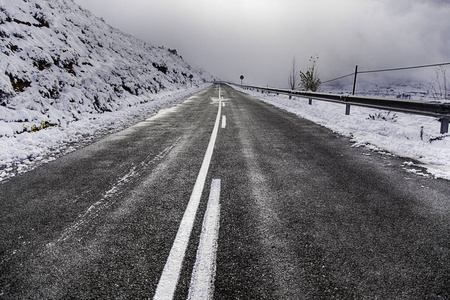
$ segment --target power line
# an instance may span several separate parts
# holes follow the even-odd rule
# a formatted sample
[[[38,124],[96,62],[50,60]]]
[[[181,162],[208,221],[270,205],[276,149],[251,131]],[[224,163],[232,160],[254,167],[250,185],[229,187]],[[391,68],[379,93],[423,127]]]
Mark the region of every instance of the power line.
[[[450,62],[446,62],[448,63],[433,64],[416,66],[405,67],[395,68],[385,69],[373,70],[359,71],[358,74],[372,73],[381,72],[394,71],[411,69],[424,68],[429,67],[433,67],[446,65],[450,65]],[[353,72],[353,73],[329,80],[322,82],[322,84],[323,84],[341,79],[351,76],[352,76],[356,73]]]
[[[334,79],[328,80],[324,82],[321,83],[323,84],[333,81],[345,78],[351,76],[355,75],[353,74],[355,73],[350,73],[352,74],[345,75]]]
[[[376,70],[360,71],[357,73],[371,73],[380,72],[393,71],[410,69],[423,68],[429,67],[433,67],[445,65],[450,65],[450,62],[446,63],[445,63],[426,65],[417,66],[405,67],[396,68],[386,69]]]

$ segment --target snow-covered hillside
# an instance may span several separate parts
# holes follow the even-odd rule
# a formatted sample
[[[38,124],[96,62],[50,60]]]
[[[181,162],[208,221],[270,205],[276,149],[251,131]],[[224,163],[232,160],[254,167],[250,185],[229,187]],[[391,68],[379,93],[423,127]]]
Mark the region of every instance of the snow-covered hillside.
[[[93,114],[123,110],[149,101],[159,93],[198,86],[212,79],[211,75],[201,70],[190,67],[175,50],[155,47],[113,28],[89,12],[80,7],[71,0],[0,0],[0,137],[10,137],[20,133],[63,124],[88,117]]]
[[[44,162],[52,160],[108,133],[120,130],[148,117],[162,108],[175,105],[206,86],[214,78],[205,71],[189,66],[175,50],[155,47],[113,28],[70,0],[0,0],[0,181],[31,169]]]

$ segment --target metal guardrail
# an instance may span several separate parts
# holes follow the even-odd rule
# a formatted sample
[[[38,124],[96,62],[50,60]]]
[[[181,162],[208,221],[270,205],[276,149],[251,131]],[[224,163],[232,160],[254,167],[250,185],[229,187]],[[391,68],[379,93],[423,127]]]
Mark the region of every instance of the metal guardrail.
[[[255,89],[269,92],[306,98],[310,99],[310,105],[311,103],[311,99],[346,104],[346,114],[350,114],[350,106],[353,105],[379,109],[419,115],[434,117],[438,118],[441,124],[440,133],[443,134],[448,133],[450,114],[450,103],[443,103],[435,101],[408,100],[402,99],[361,96],[343,94],[335,94],[311,92],[283,89],[246,85],[242,85],[226,82],[222,82],[228,84],[238,86],[245,89]]]

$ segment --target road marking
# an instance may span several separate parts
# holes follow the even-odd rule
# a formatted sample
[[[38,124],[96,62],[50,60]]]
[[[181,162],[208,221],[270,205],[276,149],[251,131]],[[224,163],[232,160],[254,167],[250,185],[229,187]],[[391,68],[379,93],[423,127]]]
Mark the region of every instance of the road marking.
[[[219,106],[213,131],[196,181],[189,202],[182,219],[176,236],[161,276],[153,300],[166,299],[172,299],[175,292],[185,254],[188,244],[193,225],[208,171],[211,160],[216,139],[218,131],[221,112],[221,101],[219,97]]]
[[[212,182],[208,203],[203,222],[199,245],[197,252],[196,261],[193,269],[188,297],[188,299],[196,300],[199,299],[212,299],[214,291],[214,283],[216,271],[216,258],[218,243],[218,238],[220,222],[220,191],[221,179],[214,179]]]
[[[226,116],[224,115],[222,115],[222,123],[221,128],[225,128],[226,126]]]
[[[225,102],[223,102],[222,105],[222,107],[225,107]]]

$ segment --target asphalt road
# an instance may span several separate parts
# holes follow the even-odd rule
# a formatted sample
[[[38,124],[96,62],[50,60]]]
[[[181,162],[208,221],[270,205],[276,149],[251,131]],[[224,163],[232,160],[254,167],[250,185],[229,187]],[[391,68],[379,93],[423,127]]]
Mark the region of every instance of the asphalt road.
[[[322,127],[254,99],[227,86],[214,85],[179,105],[134,126],[0,184],[0,299],[152,299],[158,289],[165,289],[162,278],[171,251],[183,253],[180,269],[167,277],[175,282],[174,299],[186,299],[192,289],[191,275],[197,264],[197,249],[202,248],[200,238],[206,230],[204,219],[213,181],[220,184],[219,209],[211,210],[218,218],[215,238],[206,252],[212,272],[201,286],[217,299],[450,299],[450,181],[429,178],[405,172],[403,159],[353,147],[348,139],[339,136]],[[172,246],[179,237],[180,224],[189,214],[192,218],[192,231],[188,230],[186,249]],[[205,155],[216,127],[217,133],[210,162],[205,163]],[[200,201],[193,212],[184,213],[197,193]],[[203,190],[193,192],[199,184],[206,164]]]

